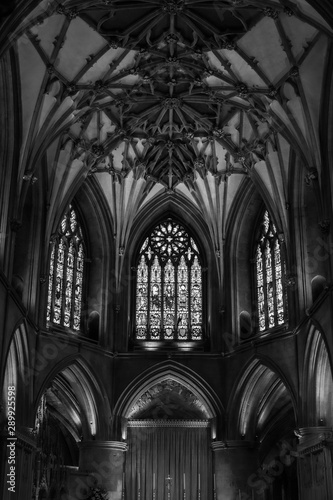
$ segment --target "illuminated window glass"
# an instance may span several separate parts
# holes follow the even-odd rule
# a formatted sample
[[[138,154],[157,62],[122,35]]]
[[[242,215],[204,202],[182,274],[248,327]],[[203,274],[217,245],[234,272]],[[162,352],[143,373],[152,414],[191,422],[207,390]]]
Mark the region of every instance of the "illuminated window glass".
[[[256,265],[257,287],[257,303],[258,323],[259,331],[263,331],[284,324],[286,320],[286,298],[282,278],[284,271],[284,266],[281,254],[280,245],[276,229],[269,216],[268,212],[266,211],[263,218],[259,240],[256,250]]]
[[[68,211],[63,218],[52,243],[49,272],[48,289],[47,318],[47,322],[56,324],[78,330],[80,329],[84,259],[84,255],[82,231],[78,222],[74,209],[70,206]]]
[[[146,238],[140,250],[137,268],[136,301],[136,339],[141,340],[202,340],[202,271],[198,249],[195,243],[182,226],[170,218],[156,226],[148,238]]]

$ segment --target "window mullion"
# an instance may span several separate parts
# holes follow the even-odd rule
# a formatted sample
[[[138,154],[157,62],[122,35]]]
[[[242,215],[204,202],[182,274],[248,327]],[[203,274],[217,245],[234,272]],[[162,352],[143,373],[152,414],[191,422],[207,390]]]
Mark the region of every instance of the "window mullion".
[[[273,290],[273,294],[274,314],[274,325],[275,327],[278,323],[277,302],[276,278],[276,261],[275,244],[275,240],[273,237],[271,245],[272,265],[272,270]]]
[[[165,264],[164,266],[162,261],[161,263],[161,291],[160,295],[161,301],[161,318],[160,333],[161,339],[164,339],[165,330],[164,313],[164,280]]]
[[[175,283],[174,292],[175,309],[174,322],[174,336],[177,341],[179,336],[178,327],[178,266],[174,265],[174,285]]]
[[[265,323],[265,330],[270,327],[269,326],[268,307],[267,281],[268,282],[267,278],[266,259],[266,238],[264,241],[262,253],[263,271],[263,279],[264,299],[264,303]]]
[[[75,247],[74,248],[73,269],[72,285],[71,294],[71,300],[70,321],[70,327],[73,328],[74,326],[74,321],[75,301],[75,297],[77,278],[77,270],[78,254],[78,250],[77,246]]]
[[[59,242],[57,239],[54,243],[54,247],[53,266],[53,279],[52,283],[51,300],[50,321],[53,322],[54,318],[54,306],[55,302],[56,286],[56,279],[58,260],[58,250]],[[51,250],[51,254],[52,256],[52,252]]]
[[[67,240],[64,254],[63,275],[62,297],[61,300],[61,323],[64,327],[65,319],[66,299],[67,284],[68,256],[69,251],[68,244],[68,240]]]
[[[191,281],[192,283],[191,276],[191,268],[192,266],[190,260],[187,267],[188,273],[188,332],[187,334],[189,339],[192,340],[192,332],[191,328],[192,318],[192,312],[191,307],[192,293]]]
[[[148,265],[148,285],[147,296],[148,294],[147,301],[147,329],[146,336],[149,340],[150,339],[151,333],[150,316],[151,306],[151,299],[150,295],[151,289],[151,275],[152,269],[151,262],[149,262]]]

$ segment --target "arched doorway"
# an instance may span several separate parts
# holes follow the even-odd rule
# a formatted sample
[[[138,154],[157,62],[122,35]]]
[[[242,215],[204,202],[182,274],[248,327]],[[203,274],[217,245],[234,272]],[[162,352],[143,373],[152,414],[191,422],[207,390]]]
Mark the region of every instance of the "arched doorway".
[[[172,499],[176,500],[186,498],[210,498],[211,482],[210,422],[208,418],[208,413],[204,405],[191,390],[173,378],[167,378],[156,383],[141,395],[132,407],[127,425],[128,453],[126,463],[126,491],[128,499],[147,498]]]
[[[211,443],[215,430],[215,416],[212,411],[212,407],[193,385],[170,373],[151,379],[150,384],[141,385],[141,390],[135,391],[123,414],[123,437],[127,440],[128,448],[124,473],[124,486],[125,498],[132,500],[151,498],[162,500],[181,500],[185,498],[196,500],[202,498],[209,500],[213,497],[213,477]]]

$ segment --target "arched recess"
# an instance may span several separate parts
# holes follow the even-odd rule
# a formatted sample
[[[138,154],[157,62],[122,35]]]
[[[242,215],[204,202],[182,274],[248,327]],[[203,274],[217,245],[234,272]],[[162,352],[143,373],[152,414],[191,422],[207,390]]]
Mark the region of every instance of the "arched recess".
[[[138,377],[127,387],[118,400],[114,412],[114,432],[116,436],[125,438],[127,422],[136,415],[136,409],[140,409],[137,404],[139,400],[148,402],[149,398],[153,405],[154,394],[149,393],[151,389],[168,380],[173,381],[177,385],[179,390],[189,391],[193,396],[189,396],[196,406],[198,416],[201,412],[201,417],[210,421],[211,429],[212,439],[220,439],[223,432],[224,418],[223,420],[224,410],[222,404],[218,397],[209,385],[199,376],[191,370],[174,361],[166,361],[151,369],[147,370]],[[169,416],[174,419],[177,418],[177,412],[173,410]],[[158,419],[158,413],[151,411]],[[168,417],[168,412],[164,417]],[[170,409],[172,410],[172,402]]]
[[[237,340],[248,338],[254,333],[253,327],[246,336],[242,336],[240,331],[241,324],[240,317],[241,313],[246,313],[253,317],[253,312],[256,311],[256,298],[253,292],[254,288],[255,278],[252,267],[251,260],[253,258],[254,236],[259,221],[258,215],[262,213],[265,207],[263,199],[250,179],[246,178],[243,182],[240,194],[234,202],[231,211],[228,221],[225,246],[226,272],[226,289],[230,291],[226,297],[226,310],[230,311],[230,314],[226,316],[227,322],[226,326],[229,331],[236,332]]]
[[[159,222],[169,217],[180,223],[193,237],[198,245],[199,251],[203,261],[202,267],[204,268],[203,277],[203,318],[204,326],[207,336],[216,331],[220,331],[218,328],[219,292],[217,264],[211,238],[206,224],[197,208],[182,196],[177,194],[170,195],[166,194],[162,194],[157,196],[146,204],[139,212],[134,220],[131,234],[128,241],[128,251],[126,252],[123,270],[123,276],[130,276],[130,283],[135,285],[135,271],[134,267],[135,257],[139,251],[145,235]],[[126,329],[130,334],[133,324],[131,318],[134,317],[135,307],[135,286],[128,286],[126,290],[125,298],[129,308],[127,318],[129,319]]]
[[[40,260],[43,256],[45,249],[43,242],[43,233],[42,229],[46,222],[45,197],[46,189],[45,176],[41,168],[40,177],[35,183],[31,180],[23,180],[23,186],[20,194],[18,187],[16,194],[17,200],[17,204],[11,226],[14,233],[11,261],[11,283],[18,296],[26,308],[33,312],[33,320],[38,322],[38,316],[40,295],[40,291],[43,290],[43,277],[41,273]]]
[[[22,132],[20,131],[18,105],[16,97],[17,79],[12,49],[0,59],[0,86],[2,98],[1,103],[2,111],[0,120],[1,124],[2,138],[2,143],[0,155],[1,166],[0,175],[0,236],[0,267],[7,275],[11,261],[12,247],[12,239],[15,233],[10,226],[10,221],[13,216],[13,210],[15,203],[15,191],[17,175],[17,167],[19,163],[19,148],[17,148],[15,142]]]
[[[333,381],[331,363],[328,350],[323,336],[318,327],[312,324],[309,329],[306,345],[304,360],[303,378],[302,387],[302,404],[303,426],[333,426],[333,391],[332,393]]]
[[[89,365],[81,356],[76,355],[67,357],[54,368],[44,382],[38,393],[35,403],[35,413],[42,398],[46,394],[46,403],[54,417],[59,420],[77,444],[82,440],[103,439],[107,440],[109,436],[109,425],[111,418],[111,414],[106,392],[102,384]]]
[[[111,291],[108,282],[111,258],[114,251],[113,247],[112,228],[109,211],[103,194],[92,175],[83,184],[72,200],[66,204],[62,203],[61,208],[56,211],[56,218],[45,232],[45,247],[49,250],[45,253],[42,265],[44,274],[47,278],[49,272],[50,258],[50,236],[56,232],[63,215],[63,211],[67,211],[70,202],[76,213],[82,230],[85,250],[83,289],[83,298],[81,308],[81,318],[82,332],[92,340],[101,341],[101,332],[105,332],[108,318],[108,308],[104,306],[110,301],[110,296]],[[46,294],[42,294],[43,305],[40,320],[41,324],[45,324],[46,314]]]
[[[2,415],[6,420],[8,409],[7,399],[9,386],[15,387],[16,419],[17,426],[29,426],[31,423],[30,411],[32,398],[32,390],[33,372],[31,368],[30,352],[29,348],[28,335],[25,323],[21,322],[15,329],[8,349],[4,371],[2,392],[1,397],[4,410]]]
[[[253,358],[244,369],[235,385],[229,400],[228,411],[228,439],[241,439],[252,442],[260,442],[259,453],[263,456],[287,431],[292,432],[296,425],[297,416],[295,399],[290,387],[284,376],[280,373],[278,369],[265,359]]]

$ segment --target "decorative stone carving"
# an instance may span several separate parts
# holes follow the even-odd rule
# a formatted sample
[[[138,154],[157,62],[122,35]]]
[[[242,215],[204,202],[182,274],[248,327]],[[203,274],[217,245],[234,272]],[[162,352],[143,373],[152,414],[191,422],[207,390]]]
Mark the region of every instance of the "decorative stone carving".
[[[175,380],[167,378],[167,379],[160,381],[151,387],[139,397],[133,406],[129,411],[127,418],[133,419],[134,418],[148,408],[164,408],[163,400],[168,400],[168,406],[169,408],[172,401],[171,407],[176,406],[178,408],[174,408],[174,413],[179,407],[175,404],[176,400],[183,401],[178,405],[184,405],[195,412],[205,416],[208,418],[208,411],[202,402],[186,387]],[[169,419],[171,415],[168,414]]]
[[[212,130],[213,135],[218,138],[222,138],[226,135],[223,129],[217,128],[216,128]]]
[[[164,0],[164,4],[162,6],[162,11],[171,14],[177,14],[177,13],[182,11],[184,7],[184,0]]]
[[[248,88],[244,83],[240,83],[236,85],[236,89],[238,93],[239,97],[244,98],[246,98],[248,96],[249,92]]]
[[[168,109],[174,109],[178,108],[182,106],[182,100],[178,98],[166,98],[163,102],[163,107],[167,108]]]
[[[205,164],[205,162],[203,158],[196,158],[193,163],[194,168],[197,169],[204,168]]]
[[[77,86],[75,85],[77,84],[71,83],[67,86],[67,92],[70,94],[75,94],[78,90]]]
[[[106,86],[102,80],[97,80],[94,85],[94,91],[97,93],[101,92],[105,90]]]
[[[299,75],[299,68],[296,66],[294,66],[291,70],[290,74],[293,78],[297,78]]]
[[[109,47],[113,49],[117,49],[119,46],[118,40],[115,38],[109,38]]]
[[[235,42],[227,40],[223,40],[222,45],[221,43],[221,48],[224,49],[231,50],[235,50],[237,46]]]
[[[310,168],[304,179],[306,184],[309,186],[312,185],[313,181],[317,180],[318,178],[318,173],[316,168],[315,167],[311,167],[313,168]]]
[[[290,17],[294,15],[294,13],[292,9],[288,7],[285,7],[284,9],[284,13]]]
[[[264,9],[264,14],[268,17],[272,18],[273,20],[277,20],[279,15],[279,12],[272,8],[268,7]]]
[[[91,148],[91,151],[95,156],[99,156],[103,155],[104,151],[104,149],[102,145],[100,144],[93,144]]]
[[[75,19],[78,15],[77,9],[75,8],[68,10],[67,15],[67,17],[71,20]]]

